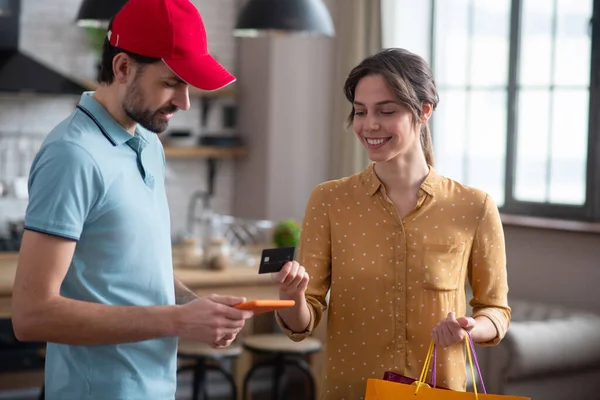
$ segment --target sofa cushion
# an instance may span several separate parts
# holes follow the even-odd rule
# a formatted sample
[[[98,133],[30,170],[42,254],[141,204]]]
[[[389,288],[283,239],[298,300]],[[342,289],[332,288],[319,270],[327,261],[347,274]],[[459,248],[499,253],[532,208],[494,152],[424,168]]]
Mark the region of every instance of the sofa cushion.
[[[529,320],[517,320],[512,323],[503,342],[509,353],[509,363],[506,373],[508,378],[521,378],[553,372],[581,370],[600,366],[600,316],[594,314],[577,312],[570,315],[566,314],[561,317],[550,310],[546,310],[545,318],[533,318]],[[538,317],[545,313],[538,308]]]

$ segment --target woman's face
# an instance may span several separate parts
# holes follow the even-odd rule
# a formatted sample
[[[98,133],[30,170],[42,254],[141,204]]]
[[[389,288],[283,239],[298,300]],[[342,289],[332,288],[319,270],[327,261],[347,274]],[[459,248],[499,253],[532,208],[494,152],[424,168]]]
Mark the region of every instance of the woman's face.
[[[353,128],[359,139],[367,150],[370,160],[374,162],[385,162],[402,155],[406,155],[420,148],[419,136],[412,120],[412,113],[400,103],[395,95],[389,88],[381,75],[372,75],[361,78],[356,87],[353,106],[354,110]]]

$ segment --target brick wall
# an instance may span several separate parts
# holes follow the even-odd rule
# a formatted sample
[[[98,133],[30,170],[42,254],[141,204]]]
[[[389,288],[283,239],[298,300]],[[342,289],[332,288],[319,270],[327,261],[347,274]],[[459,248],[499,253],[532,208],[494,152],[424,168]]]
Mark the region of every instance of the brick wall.
[[[97,57],[90,47],[85,32],[74,24],[75,19],[81,0],[21,0],[21,49],[29,55],[62,73],[79,78],[94,79]],[[78,101],[78,96],[10,95],[0,93],[0,139],[8,134],[18,137],[30,135],[39,140],[57,123],[69,114]],[[235,73],[236,65],[236,41],[232,34],[237,11],[237,0],[192,0],[203,15],[206,25],[210,50],[224,65]],[[169,160],[168,193],[172,216],[172,232],[177,235],[185,226],[188,198],[194,190],[206,188],[204,160]],[[233,167],[229,161],[219,162],[220,168],[216,185],[216,197],[213,205],[219,212],[230,213],[233,191]],[[171,126],[175,128],[188,129],[197,134],[201,134],[201,122],[200,103],[198,99],[192,99],[192,108],[187,112],[180,112],[173,118]],[[3,197],[0,201],[0,235],[4,230],[6,220],[22,218],[27,201]],[[9,176],[14,175],[17,161],[13,158],[9,159]],[[0,151],[0,180],[6,157]],[[5,139],[3,143],[14,143],[17,139]]]

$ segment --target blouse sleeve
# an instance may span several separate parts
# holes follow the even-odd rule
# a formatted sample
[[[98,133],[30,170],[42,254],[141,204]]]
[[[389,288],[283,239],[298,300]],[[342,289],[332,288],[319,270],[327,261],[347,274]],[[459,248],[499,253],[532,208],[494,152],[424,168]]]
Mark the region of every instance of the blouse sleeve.
[[[309,336],[318,325],[327,306],[326,296],[330,288],[331,278],[331,242],[330,225],[328,209],[329,205],[326,195],[325,184],[321,184],[314,189],[309,198],[303,220],[297,260],[304,267],[310,276],[310,280],[305,294],[309,311],[311,316],[309,325],[304,332],[292,332],[281,319],[277,313],[275,313],[277,321],[282,331],[295,341],[300,341]]]
[[[496,345],[502,340],[505,335],[510,323],[511,311],[507,301],[508,290],[504,233],[499,212],[491,198],[487,196],[484,203],[483,212],[475,236],[468,268],[469,279],[473,292],[473,297],[470,303],[473,309],[473,317],[484,316],[490,319],[496,328],[497,336],[490,341],[480,344],[485,346]]]

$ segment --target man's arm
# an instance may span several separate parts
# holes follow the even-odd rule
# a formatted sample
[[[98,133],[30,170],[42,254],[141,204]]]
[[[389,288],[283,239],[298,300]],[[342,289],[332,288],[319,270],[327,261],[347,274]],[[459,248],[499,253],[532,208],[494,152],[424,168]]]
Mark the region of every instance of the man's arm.
[[[140,341],[167,336],[181,336],[203,341],[216,346],[223,344],[222,339],[238,332],[252,314],[230,307],[244,299],[218,297],[202,299],[180,306],[112,306],[69,299],[60,295],[60,288],[70,264],[76,245],[76,241],[26,230],[23,237],[12,297],[12,319],[15,335],[21,341],[39,341],[80,345],[102,345]]]
[[[188,303],[199,298],[196,294],[184,285],[179,279],[175,277],[174,281],[176,304],[180,305]]]

